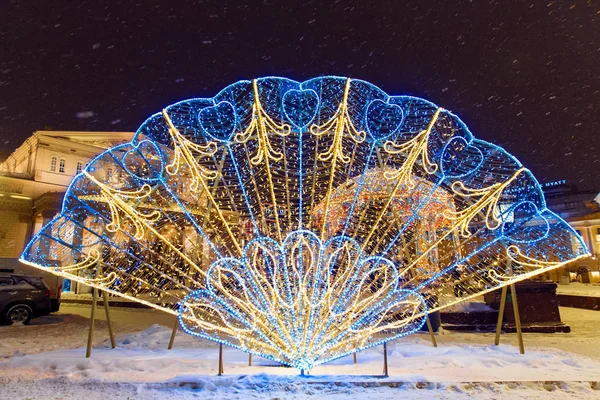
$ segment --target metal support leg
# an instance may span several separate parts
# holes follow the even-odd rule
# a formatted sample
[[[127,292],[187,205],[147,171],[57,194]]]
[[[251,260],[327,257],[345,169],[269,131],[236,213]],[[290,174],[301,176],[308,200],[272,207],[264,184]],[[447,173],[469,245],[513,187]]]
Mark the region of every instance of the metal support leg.
[[[389,376],[388,369],[387,351],[387,347],[386,342],[384,342],[383,347],[384,362],[383,373],[384,376],[387,377]]]
[[[248,366],[252,366],[252,354],[249,354],[248,361]]]
[[[91,354],[93,338],[93,334],[95,318],[95,314],[97,302],[97,298],[98,290],[95,288],[93,288],[91,313],[90,318],[90,324],[89,328],[87,344],[86,353],[86,358],[90,358]]]
[[[496,331],[494,344],[499,345],[501,329],[502,329],[502,324],[505,307],[506,302],[507,290],[507,286],[503,286],[501,293],[500,306],[498,316]]]
[[[223,375],[224,371],[223,364],[223,346],[220,342],[219,347],[219,357],[218,372],[218,376],[219,376]]]
[[[427,315],[426,320],[426,322],[431,339],[434,347],[437,347],[437,344],[433,330],[430,320],[429,315]]]
[[[357,356],[355,352],[353,355],[353,358],[354,364],[357,364]]]
[[[178,329],[179,323],[178,317],[175,317],[175,321],[174,322],[172,331],[169,342],[168,346],[168,350],[171,350],[173,346],[176,333]]]
[[[516,326],[520,353],[524,355],[524,346],[522,334],[520,317],[519,312],[517,299],[516,288],[514,284],[510,285],[513,309]]]
[[[104,304],[107,326],[111,343],[111,347],[114,348],[116,347],[116,343],[111,323],[109,310],[108,297],[106,292],[102,290],[102,295]]]

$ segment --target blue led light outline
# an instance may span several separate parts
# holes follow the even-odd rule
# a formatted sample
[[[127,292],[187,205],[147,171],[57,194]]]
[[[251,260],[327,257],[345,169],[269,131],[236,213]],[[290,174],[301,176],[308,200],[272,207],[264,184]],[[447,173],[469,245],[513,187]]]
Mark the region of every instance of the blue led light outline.
[[[490,150],[499,152],[493,156],[499,159],[504,157],[513,162],[514,166],[521,167],[521,163],[514,157],[500,147],[490,143],[473,138],[472,134],[460,119],[450,112],[444,111],[460,129],[461,133],[465,136],[451,136],[446,142],[441,150],[436,153],[435,160],[439,160],[437,164],[441,167],[437,174],[439,179],[432,183],[432,189],[429,195],[424,197],[424,199],[414,212],[411,218],[415,217],[435,191],[445,183],[447,179],[451,180],[464,177],[478,171],[483,166],[487,159],[478,146],[483,146]],[[526,170],[524,179],[531,180],[532,187],[527,189],[531,192],[536,194],[535,198],[536,202],[525,200],[511,205],[510,209],[502,212],[501,215],[508,215],[510,210],[514,210],[520,205],[526,203],[530,203],[536,208],[537,212],[532,214],[531,218],[539,217],[546,221],[546,225],[545,234],[540,238],[529,239],[520,241],[505,235],[506,225],[506,221],[501,217],[502,222],[496,238],[493,243],[499,240],[508,240],[511,242],[529,244],[537,242],[547,237],[551,229],[549,218],[557,222],[553,222],[552,226],[560,226],[560,229],[568,231],[573,239],[579,242],[581,248],[580,252],[584,252],[588,254],[586,246],[579,234],[560,217],[547,209],[545,199],[539,183],[529,170]],[[161,170],[164,170],[165,158],[163,151],[156,143],[151,141],[152,137],[152,131],[150,131],[150,140],[140,140],[140,134],[144,133],[147,124],[154,124],[161,114],[157,113],[148,118],[136,132],[131,142],[123,145],[120,145],[106,151],[95,158],[87,165],[84,171],[93,171],[92,165],[101,157],[108,153],[123,170],[129,173],[130,177],[138,182],[145,180],[144,177],[133,174],[126,166],[125,158],[129,152],[137,151],[143,160],[154,169],[153,164],[144,155],[140,148],[143,144],[147,141],[158,150],[161,166]],[[464,142],[466,148],[472,146],[481,156],[480,162],[470,170],[455,176],[447,174],[443,171],[445,154],[449,145],[454,140],[460,140]],[[75,177],[68,188],[62,203],[61,214],[55,217],[38,232],[27,245],[23,253],[23,259],[30,250],[33,243],[42,239],[42,237],[47,237],[51,240],[57,240],[57,238],[45,234],[44,230],[56,222],[58,222],[60,217],[64,217],[66,220],[60,223],[62,227],[67,221],[71,221],[76,225],[80,226],[75,220],[68,215],[67,201],[72,193],[74,199],[78,198],[72,192],[73,184],[81,179],[83,172]],[[317,77],[301,83],[287,79],[275,77],[267,77],[258,79],[258,83],[268,80],[283,80],[301,88],[307,87],[304,85],[315,85],[315,87],[321,87],[321,91],[318,93],[312,89],[307,89],[316,93],[318,102],[313,120],[321,115],[321,94],[323,93],[321,83],[329,79],[335,80],[342,86],[347,78],[334,76]],[[221,90],[216,96],[211,99],[190,99],[174,104],[168,108],[178,105],[186,105],[194,100],[203,101],[212,101],[214,106],[217,98],[230,99],[239,86],[241,93],[248,90],[248,86],[252,81],[239,81]],[[249,197],[243,186],[241,175],[230,146],[231,142],[231,134],[228,139],[220,139],[212,136],[208,133],[204,132],[213,139],[225,143],[235,164],[235,171],[243,191],[243,196],[251,216],[256,234],[258,231],[257,226],[250,203]],[[303,184],[302,179],[303,174],[302,136],[305,131],[304,129],[298,129],[300,148],[299,146],[300,168],[300,191],[299,202],[300,216],[299,220],[301,229],[303,220],[302,215],[303,208],[302,199]],[[392,104],[398,106],[403,112],[402,125],[407,117],[402,107],[394,101],[401,100],[412,99],[419,104],[428,104],[436,107],[433,103],[411,96],[387,96],[386,100],[388,104]],[[194,218],[186,209],[182,207],[175,194],[167,185],[162,172],[159,175],[160,179],[148,179],[145,181],[158,182],[164,186],[171,196],[178,204],[187,217],[192,221],[197,228]],[[369,134],[367,138],[372,144],[367,160],[365,170],[366,171],[370,162],[372,152],[376,145],[377,140],[372,140],[375,136],[368,130]],[[114,152],[126,145],[130,145],[134,147],[122,156],[121,160]],[[382,254],[386,254],[405,229],[404,227],[397,235]],[[360,82],[366,84],[378,93],[385,93],[378,88],[366,81],[353,80],[353,82]],[[106,235],[101,236],[83,226],[83,228],[104,241],[112,242]],[[243,123],[238,118],[238,111],[233,103],[232,105],[236,120],[233,125],[240,125]],[[315,268],[315,276],[321,282],[323,276],[319,269]],[[202,234],[207,242],[216,250],[213,243],[209,240],[202,231],[197,233]],[[209,106],[208,104],[196,109],[198,115]],[[64,242],[66,246],[75,250],[78,248],[71,244]],[[345,235],[351,213],[350,212],[344,228]],[[383,101],[379,99],[375,99],[370,101],[365,110],[368,110],[369,105],[375,101]],[[388,259],[379,258],[374,265],[376,265]],[[83,207],[89,210],[89,204],[80,202]],[[361,185],[358,185],[357,194],[360,190],[364,174],[361,178]],[[288,294],[290,290],[289,280],[287,283]],[[280,101],[283,102],[284,95],[280,96]],[[283,113],[287,114],[284,106],[282,107]],[[221,100],[218,104],[222,103],[227,100]],[[289,273],[286,266],[285,274]],[[114,243],[113,247],[118,247]],[[292,122],[289,118],[290,117],[285,117]],[[284,257],[283,252],[281,256]]]

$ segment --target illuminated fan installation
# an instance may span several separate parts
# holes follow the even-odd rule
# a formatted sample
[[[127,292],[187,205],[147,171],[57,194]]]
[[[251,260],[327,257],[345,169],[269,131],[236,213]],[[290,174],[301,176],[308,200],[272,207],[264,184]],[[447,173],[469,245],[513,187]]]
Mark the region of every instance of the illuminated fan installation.
[[[427,313],[553,269],[588,254],[580,237],[561,219],[547,209],[538,181],[516,159],[494,144],[475,139],[457,116],[425,100],[408,96],[390,96],[368,82],[337,77],[320,77],[301,83],[282,78],[271,77],[234,83],[212,98],[187,100],[170,106],[147,120],[130,143],[111,148],[93,160],[73,181],[66,194],[61,214],[41,229],[23,252],[22,261],[62,276],[179,315],[181,325],[189,333],[303,369],[406,335],[420,329]]]

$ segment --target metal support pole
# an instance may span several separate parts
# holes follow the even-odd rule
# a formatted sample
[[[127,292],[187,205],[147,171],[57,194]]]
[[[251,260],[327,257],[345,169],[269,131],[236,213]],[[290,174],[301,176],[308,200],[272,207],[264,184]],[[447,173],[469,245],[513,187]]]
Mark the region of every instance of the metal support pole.
[[[218,372],[218,376],[219,376],[223,375],[224,371],[223,364],[223,346],[220,342],[219,347],[219,357]]]
[[[500,306],[499,310],[496,331],[494,344],[497,345],[495,346],[499,345],[501,329],[502,329],[502,324],[505,307],[507,294],[507,286],[503,286],[501,293]]]
[[[355,352],[353,355],[354,364],[357,364],[357,357]]]
[[[252,366],[252,355],[250,352],[248,359],[248,366]]]
[[[514,284],[510,285],[513,309],[516,326],[519,346],[520,354],[524,354],[524,346],[522,334],[520,316],[519,312],[517,299],[516,288]]]
[[[383,373],[384,376],[387,377],[389,376],[388,369],[387,351],[387,347],[386,342],[384,342],[383,347],[384,362]]]
[[[91,354],[93,338],[93,334],[95,318],[95,314],[97,302],[97,296],[98,292],[97,288],[93,288],[91,313],[90,318],[90,322],[88,336],[86,352],[86,358],[90,358]]]
[[[434,347],[437,347],[437,344],[433,330],[430,320],[429,315],[427,315],[426,318],[426,322],[431,339]]]
[[[168,350],[171,350],[173,346],[176,333],[178,329],[179,323],[178,317],[175,317],[175,319],[172,331],[169,342],[168,346]]]
[[[111,347],[114,349],[116,347],[116,343],[111,323],[109,310],[108,297],[106,292],[102,290],[102,294],[104,305],[106,318],[107,322],[107,326],[111,343]]]

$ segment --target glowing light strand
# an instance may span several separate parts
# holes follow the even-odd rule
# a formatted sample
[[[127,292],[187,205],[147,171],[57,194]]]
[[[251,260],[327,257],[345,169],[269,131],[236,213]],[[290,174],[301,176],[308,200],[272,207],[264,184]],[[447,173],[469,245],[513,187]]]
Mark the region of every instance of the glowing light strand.
[[[147,120],[131,143],[118,146],[98,156],[70,185],[60,214],[34,236],[22,255],[23,262],[167,312],[176,313],[187,332],[306,370],[325,362],[420,330],[426,314],[588,256],[581,238],[560,218],[547,210],[538,182],[518,161],[497,146],[475,139],[458,117],[422,99],[407,96],[391,97],[367,82],[335,77],[322,77],[301,83],[274,77],[232,84],[212,99],[193,99],[171,106]],[[449,297],[455,284],[462,294]]]

